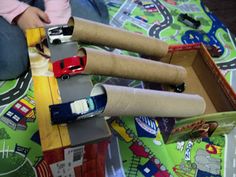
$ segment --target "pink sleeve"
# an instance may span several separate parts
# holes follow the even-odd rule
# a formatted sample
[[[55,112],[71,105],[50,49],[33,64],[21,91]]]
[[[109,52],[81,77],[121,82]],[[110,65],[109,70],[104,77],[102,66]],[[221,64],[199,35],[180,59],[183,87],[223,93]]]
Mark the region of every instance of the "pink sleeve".
[[[1,0],[0,15],[1,16],[5,19],[10,23],[12,23],[13,19],[20,14],[26,10],[29,6],[28,4],[21,2],[17,0]]]
[[[51,21],[50,25],[53,25],[66,24],[71,15],[71,11],[70,4],[69,0],[45,0],[45,11],[49,17],[50,21]]]

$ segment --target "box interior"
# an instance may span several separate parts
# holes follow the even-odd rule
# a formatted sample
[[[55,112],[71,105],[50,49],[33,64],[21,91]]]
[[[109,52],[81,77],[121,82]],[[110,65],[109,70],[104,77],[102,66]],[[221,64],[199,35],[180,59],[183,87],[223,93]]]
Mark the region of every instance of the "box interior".
[[[205,114],[228,111],[234,110],[234,109],[229,100],[222,89],[222,87],[219,82],[219,76],[216,76],[213,71],[218,68],[210,67],[205,61],[207,56],[203,54],[207,53],[203,47],[198,50],[176,51],[173,52],[169,60],[169,63],[182,66],[186,68],[187,72],[187,78],[185,83],[186,85],[184,93],[197,94],[201,96],[205,99],[206,103],[206,109]]]

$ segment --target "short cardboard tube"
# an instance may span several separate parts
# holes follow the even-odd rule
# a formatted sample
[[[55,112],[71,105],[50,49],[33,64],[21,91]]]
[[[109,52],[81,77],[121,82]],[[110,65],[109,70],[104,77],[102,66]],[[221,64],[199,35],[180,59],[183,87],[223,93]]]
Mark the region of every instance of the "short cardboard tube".
[[[186,94],[152,90],[133,88],[120,86],[116,86],[101,84],[96,84],[93,88],[90,95],[95,96],[101,94],[106,94],[107,102],[104,110],[102,114],[104,116],[139,116],[162,117],[170,117],[181,118],[194,116],[203,114],[205,112],[206,104],[204,100],[201,96],[197,95]]]
[[[95,22],[80,18],[75,17],[71,17],[67,24],[74,27],[72,35],[72,40],[98,45],[104,45],[110,47],[122,49],[139,53],[143,54],[146,56],[151,56],[159,58],[165,56],[168,51],[168,44],[165,42],[155,38],[146,36],[132,32],[117,28],[107,25]]]

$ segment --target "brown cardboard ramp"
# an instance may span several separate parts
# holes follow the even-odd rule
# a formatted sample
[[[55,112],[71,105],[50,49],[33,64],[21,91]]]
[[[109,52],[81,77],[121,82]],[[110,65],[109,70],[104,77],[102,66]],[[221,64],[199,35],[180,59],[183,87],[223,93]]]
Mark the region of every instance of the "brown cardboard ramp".
[[[76,40],[76,41],[99,45],[104,45],[110,47],[117,48],[140,53],[148,56],[161,57],[166,55],[168,51],[168,44],[158,39],[131,32],[126,31],[122,29],[111,27],[113,26],[106,25],[99,23],[79,18],[73,17],[69,20],[68,25],[73,25],[74,27],[72,36],[72,40]]]
[[[204,114],[206,105],[204,100],[201,96],[197,95],[186,94],[152,90],[144,89],[133,88],[120,86],[116,86],[101,84],[96,84],[93,88],[91,92],[91,96],[102,94],[106,94],[107,98],[107,103],[104,110],[102,114],[104,116],[127,116],[125,115],[134,116],[139,116],[162,117],[187,117],[199,115]]]
[[[113,54],[115,53],[108,52],[87,48],[81,48],[78,53],[79,56],[86,55],[87,57],[87,62],[85,67],[84,74],[89,74],[109,76],[119,77],[123,78],[154,82],[172,84],[182,84],[187,76],[187,73],[184,67],[155,61],[150,60],[142,58],[135,57],[123,55]]]

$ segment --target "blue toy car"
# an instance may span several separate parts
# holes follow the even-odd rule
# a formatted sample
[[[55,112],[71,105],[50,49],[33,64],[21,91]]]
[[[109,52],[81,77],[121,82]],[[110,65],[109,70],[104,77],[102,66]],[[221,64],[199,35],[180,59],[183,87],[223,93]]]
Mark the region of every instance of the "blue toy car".
[[[60,104],[52,105],[49,106],[50,111],[51,115],[51,123],[54,124],[61,124],[71,122],[79,119],[83,119],[92,117],[102,113],[105,107],[107,99],[105,94],[101,94],[103,95],[92,96],[94,97],[88,97],[78,100]]]

